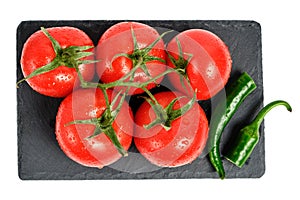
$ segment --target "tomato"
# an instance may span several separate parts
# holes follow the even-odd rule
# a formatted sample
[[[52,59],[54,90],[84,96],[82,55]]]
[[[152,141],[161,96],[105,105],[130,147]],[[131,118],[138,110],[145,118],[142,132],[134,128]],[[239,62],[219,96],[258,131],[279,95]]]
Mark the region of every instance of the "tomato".
[[[99,77],[102,82],[107,83],[113,82],[118,80],[125,75],[128,74],[133,67],[139,66],[139,69],[134,74],[133,81],[142,83],[150,79],[150,77],[155,77],[165,71],[165,64],[166,54],[164,48],[164,44],[163,40],[158,38],[161,37],[156,30],[148,25],[136,22],[121,22],[110,27],[101,37],[98,43],[97,48],[96,59],[101,61],[96,64],[96,70]],[[142,89],[131,88],[128,94],[137,94],[144,93]],[[150,89],[156,86],[156,83],[161,83],[162,77],[154,82],[147,85],[147,89]],[[143,51],[157,39],[159,40],[151,49],[149,52]],[[133,29],[134,37],[132,31]]]
[[[206,100],[217,94],[226,84],[229,78],[232,66],[232,62],[229,50],[224,42],[215,34],[209,31],[201,29],[190,29],[180,33],[167,44],[167,51],[170,55],[167,62],[170,67],[174,68],[189,80],[191,86],[196,91],[198,100]],[[182,87],[179,79],[169,75],[170,80],[176,88]]]
[[[21,58],[21,65],[24,77],[26,77],[36,70],[52,62],[58,55],[64,57],[65,60],[59,59],[63,62],[73,62],[71,56],[67,56],[69,52],[64,51],[67,47],[74,46],[93,46],[93,42],[83,31],[73,27],[54,27],[46,29],[48,33],[58,42],[62,50],[56,53],[50,39],[40,30],[34,33],[28,38],[23,47]],[[40,74],[26,80],[31,87],[36,91],[44,95],[54,97],[64,97],[71,93],[73,89],[79,86],[79,83],[76,70],[70,66],[61,65],[52,70],[42,74]],[[89,81],[94,77],[95,69],[94,64],[83,64],[78,66],[85,80]]]
[[[153,109],[148,102],[144,102],[138,109],[135,116],[135,121],[136,125],[135,129],[134,142],[137,148],[142,155],[152,163],[158,166],[165,167],[178,167],[192,162],[200,155],[204,148],[208,137],[208,121],[204,112],[197,102],[192,105],[191,109],[181,116],[171,122],[171,128],[167,130],[161,126],[157,125],[147,130],[144,127],[154,120],[156,116]],[[175,98],[182,96],[182,94],[169,91],[161,92],[154,95],[159,104],[164,108]],[[175,110],[180,108],[188,102],[189,98],[180,98],[174,105]]]
[[[87,138],[94,133],[95,125],[91,124],[69,124],[76,120],[85,120],[95,118],[99,118],[103,113],[106,108],[106,105],[103,92],[99,89],[79,89],[67,96],[62,102],[59,108],[56,118],[56,137],[60,147],[67,156],[76,162],[84,166],[101,168],[114,162],[121,158],[121,155],[108,137],[103,133],[91,138]],[[133,118],[131,110],[128,103],[124,102],[118,115],[112,124],[114,130],[120,143],[126,151],[131,144],[133,131]],[[112,99],[112,91],[108,90],[109,99]]]

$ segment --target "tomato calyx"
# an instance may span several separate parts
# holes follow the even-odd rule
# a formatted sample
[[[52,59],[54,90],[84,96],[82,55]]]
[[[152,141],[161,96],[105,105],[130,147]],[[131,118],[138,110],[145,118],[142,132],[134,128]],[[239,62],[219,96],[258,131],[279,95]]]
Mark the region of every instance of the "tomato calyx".
[[[190,110],[196,101],[196,96],[194,92],[193,98],[188,101],[185,105],[178,109],[174,109],[174,106],[176,102],[183,98],[189,98],[185,96],[176,97],[164,108],[160,105],[154,97],[155,96],[151,96],[151,99],[145,97],[145,99],[151,106],[157,118],[145,126],[144,124],[144,128],[148,130],[157,125],[160,125],[167,131],[171,129],[171,123],[176,119],[182,116],[188,111]]]
[[[179,54],[177,59],[173,56],[167,50],[167,54],[170,60],[175,67],[175,70],[179,73],[185,78],[188,80],[188,75],[187,77],[186,69],[189,63],[193,56],[192,54],[185,53],[182,51],[182,47],[180,43],[180,42],[176,36],[176,41],[178,49]],[[187,55],[187,59],[184,58],[184,55]]]
[[[149,62],[154,61],[158,61],[164,64],[167,62],[163,59],[159,57],[149,55],[149,53],[158,42],[167,34],[171,32],[172,31],[167,31],[163,33],[158,37],[149,45],[146,47],[141,49],[138,44],[136,36],[132,27],[131,28],[131,33],[133,41],[133,52],[131,53],[123,53],[117,54],[112,58],[112,62],[111,63],[117,58],[121,56],[123,56],[131,60],[133,65],[133,68],[141,68],[147,76],[151,78],[151,76],[147,68],[146,63]]]
[[[121,95],[121,91],[117,94],[116,95],[112,101],[113,102],[109,102],[109,98],[107,92],[107,90],[103,89],[102,90],[106,103],[106,108],[100,117],[83,120],[75,120],[70,122],[64,125],[66,126],[78,124],[85,124],[94,125],[95,127],[93,134],[92,134],[86,138],[87,140],[95,137],[103,133],[109,138],[118,151],[122,156],[127,156],[128,154],[126,150],[123,147],[118,139],[115,131],[113,127],[113,123],[121,109],[122,106],[125,100],[125,95],[119,96]]]
[[[16,84],[17,88],[19,84],[24,81],[31,78],[36,76],[53,70],[59,67],[60,66],[65,66],[71,68],[75,68],[78,73],[79,69],[79,65],[84,64],[88,64],[98,62],[97,60],[81,60],[84,58],[93,55],[93,54],[94,53],[86,51],[93,48],[93,46],[71,46],[64,48],[61,47],[57,40],[54,39],[47,30],[43,27],[41,27],[41,30],[47,37],[51,42],[53,49],[55,53],[55,58],[49,63],[35,70],[30,74],[26,77],[17,82]]]
[[[118,151],[122,156],[127,156],[128,154],[127,152],[120,143],[120,142],[118,139],[114,129],[113,130],[112,124],[114,120],[114,118],[110,115],[108,110],[106,109],[101,117],[84,120],[76,120],[71,122],[65,125],[68,126],[74,124],[87,124],[94,125],[95,127],[95,129],[92,135],[91,135],[84,139],[88,140],[97,136],[103,133],[109,138]]]

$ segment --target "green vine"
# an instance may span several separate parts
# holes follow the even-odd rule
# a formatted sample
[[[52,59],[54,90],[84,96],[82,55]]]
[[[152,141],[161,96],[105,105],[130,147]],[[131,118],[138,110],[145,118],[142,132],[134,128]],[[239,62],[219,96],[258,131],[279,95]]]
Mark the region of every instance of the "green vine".
[[[139,48],[133,28],[131,28],[131,33],[133,41],[134,51],[130,54],[123,53],[115,55],[112,60],[112,61],[118,57],[124,56],[132,60],[133,64],[133,68],[124,76],[118,80],[108,83],[98,83],[85,81],[79,69],[79,64],[86,64],[100,62],[96,60],[81,60],[93,54],[94,53],[85,51],[94,47],[88,46],[73,46],[62,49],[58,42],[51,36],[47,30],[42,27],[41,30],[47,36],[51,42],[56,55],[55,59],[50,63],[42,67],[37,69],[28,76],[17,82],[17,85],[26,80],[33,77],[52,70],[63,65],[75,69],[77,73],[82,88],[99,88],[103,93],[106,104],[106,108],[103,113],[99,118],[93,118],[85,120],[75,120],[68,123],[64,126],[68,126],[78,124],[90,124],[95,126],[94,133],[85,139],[89,139],[103,133],[108,136],[118,151],[123,156],[129,155],[123,147],[122,147],[112,126],[113,123],[119,113],[127,95],[131,87],[142,89],[150,98],[145,97],[145,99],[151,106],[154,110],[156,115],[156,119],[144,128],[149,129],[157,125],[161,125],[167,130],[171,129],[171,122],[185,113],[190,109],[196,100],[195,96],[185,105],[181,109],[174,110],[173,107],[176,101],[177,101],[184,96],[176,98],[164,109],[157,101],[152,93],[147,89],[147,85],[151,83],[156,83],[156,80],[161,78],[169,73],[177,71],[171,68],[166,70],[162,73],[154,77],[151,76],[146,66],[147,62],[156,60],[165,64],[165,60],[149,55],[149,53],[153,48],[169,31],[162,34],[153,42],[148,46],[142,49]],[[141,83],[139,82],[134,82],[134,77],[135,73],[138,69],[142,69],[145,74],[150,78],[146,81]],[[107,90],[121,85],[123,87],[114,98],[110,102]]]

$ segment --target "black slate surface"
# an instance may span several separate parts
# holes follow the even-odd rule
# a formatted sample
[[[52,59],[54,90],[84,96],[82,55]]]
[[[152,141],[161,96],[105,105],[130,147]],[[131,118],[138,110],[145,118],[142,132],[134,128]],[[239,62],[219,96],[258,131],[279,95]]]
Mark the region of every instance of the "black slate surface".
[[[56,113],[59,105],[62,99],[58,99],[44,96],[39,94],[31,89],[27,83],[23,83],[16,92],[17,98],[18,170],[19,177],[23,180],[64,180],[69,179],[73,180],[92,179],[164,179],[187,178],[218,178],[218,176],[210,164],[207,156],[201,156],[191,164],[176,168],[159,168],[152,165],[141,156],[136,150],[134,146],[130,148],[128,157],[121,159],[115,163],[102,169],[90,168],[79,165],[71,160],[61,151],[55,138],[54,130]],[[243,126],[249,122],[263,105],[262,55],[261,48],[261,27],[257,22],[251,21],[203,21],[199,20],[185,21],[169,21],[161,20],[159,21],[139,21],[154,27],[159,31],[167,29],[171,29],[179,32],[191,28],[201,28],[206,29],[215,33],[226,43],[230,50],[233,62],[233,66],[230,79],[229,84],[243,72],[245,71],[249,73],[255,81],[258,87],[243,103],[226,128],[221,141],[221,151],[226,150],[226,145],[230,139]],[[17,81],[23,77],[20,67],[20,58],[23,45],[29,36],[36,31],[42,26],[46,27],[61,26],[73,26],[81,29],[87,33],[96,45],[102,33],[112,25],[120,21],[24,21],[18,26],[17,33],[17,67],[16,65]],[[260,127],[261,135],[261,139],[250,158],[242,169],[240,169],[224,159],[224,165],[226,173],[226,178],[259,178],[264,174],[265,170],[264,131],[264,124]],[[210,107],[210,101],[199,103],[204,107],[209,117]]]

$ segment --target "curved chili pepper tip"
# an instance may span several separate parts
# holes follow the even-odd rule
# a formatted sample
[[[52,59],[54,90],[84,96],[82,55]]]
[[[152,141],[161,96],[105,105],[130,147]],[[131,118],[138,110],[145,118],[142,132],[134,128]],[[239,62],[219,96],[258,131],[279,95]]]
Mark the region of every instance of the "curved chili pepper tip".
[[[272,109],[277,106],[282,105],[286,107],[288,111],[292,112],[292,107],[286,101],[278,100],[279,101],[274,101],[265,106],[258,114],[254,120],[250,124],[245,127],[241,129],[239,133],[233,142],[231,147],[224,156],[225,158],[237,166],[241,168],[245,163],[252,153],[259,140],[260,135],[259,132],[259,128],[266,114]]]

